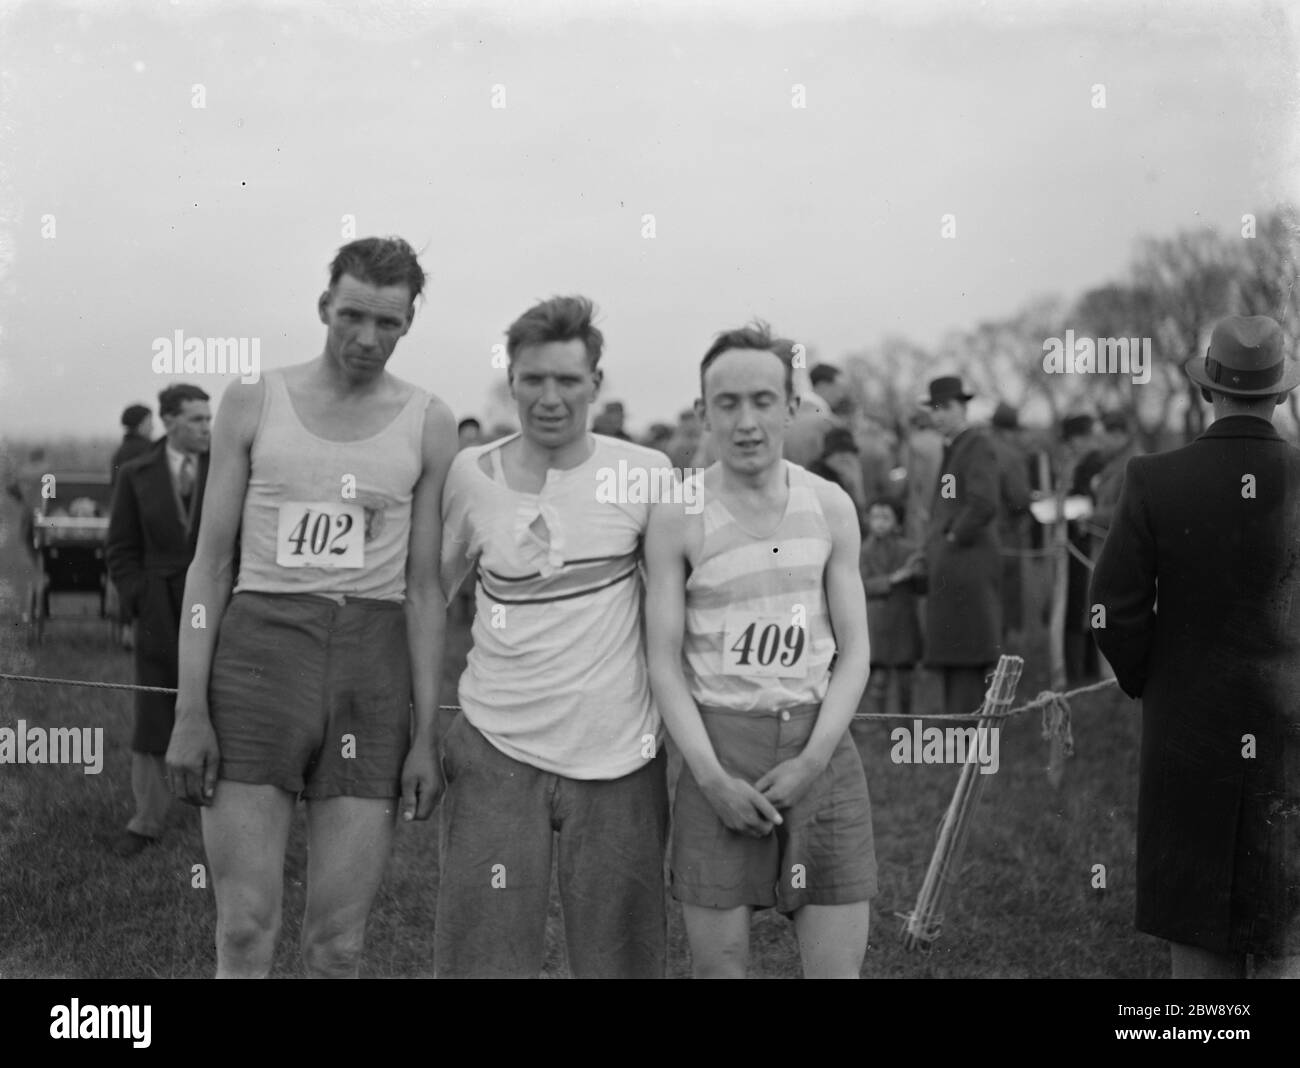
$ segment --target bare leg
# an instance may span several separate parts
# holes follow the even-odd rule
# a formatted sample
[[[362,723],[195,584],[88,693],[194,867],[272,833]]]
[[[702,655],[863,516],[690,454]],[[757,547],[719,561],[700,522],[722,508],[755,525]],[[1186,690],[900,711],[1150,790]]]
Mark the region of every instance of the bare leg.
[[[283,861],[293,809],[293,796],[274,786],[218,781],[212,805],[202,808],[203,839],[211,870],[217,910],[217,978],[262,978],[269,972],[280,927],[283,886]]]
[[[794,917],[805,978],[859,978],[868,943],[870,903],[866,901],[843,905],[807,905],[797,911]]]
[[[398,804],[397,799],[338,797],[308,802],[308,851],[307,898],[302,937],[302,952],[307,975],[314,978],[356,978],[363,950],[366,921],[390,854]]]
[[[727,910],[683,904],[683,916],[692,955],[694,977],[699,979],[720,978],[745,978],[748,964],[751,909],[747,905]]]

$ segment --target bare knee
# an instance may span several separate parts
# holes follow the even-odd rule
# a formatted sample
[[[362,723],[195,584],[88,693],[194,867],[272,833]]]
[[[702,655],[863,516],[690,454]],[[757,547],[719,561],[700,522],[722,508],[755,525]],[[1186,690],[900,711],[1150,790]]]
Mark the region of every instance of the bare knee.
[[[804,976],[808,978],[831,979],[859,979],[867,950],[870,919],[870,906],[868,902],[831,906],[804,906],[794,915]]]
[[[364,946],[364,924],[329,923],[325,922],[304,927],[302,946],[303,961],[308,976],[315,978],[355,978],[358,973]]]
[[[749,950],[750,908],[745,906],[723,910],[684,904],[683,915],[692,954],[692,973],[695,978],[746,978]]]
[[[217,932],[218,978],[249,978],[264,977],[269,973],[279,932],[280,918],[278,907],[267,905],[258,907],[245,906],[238,909],[228,909],[218,915]]]

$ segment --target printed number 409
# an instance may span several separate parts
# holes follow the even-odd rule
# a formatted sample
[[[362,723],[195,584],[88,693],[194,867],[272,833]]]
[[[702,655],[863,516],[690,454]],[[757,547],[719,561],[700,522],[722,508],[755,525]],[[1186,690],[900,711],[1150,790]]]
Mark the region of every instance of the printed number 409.
[[[787,667],[797,664],[803,652],[805,641],[805,628],[792,625],[783,630],[777,623],[767,623],[759,633],[757,623],[750,623],[742,632],[730,649],[738,655],[736,663],[744,668],[753,665],[764,667],[772,666],[779,657],[780,666]],[[755,648],[755,636],[757,632],[757,642]],[[751,653],[755,659],[751,663]]]

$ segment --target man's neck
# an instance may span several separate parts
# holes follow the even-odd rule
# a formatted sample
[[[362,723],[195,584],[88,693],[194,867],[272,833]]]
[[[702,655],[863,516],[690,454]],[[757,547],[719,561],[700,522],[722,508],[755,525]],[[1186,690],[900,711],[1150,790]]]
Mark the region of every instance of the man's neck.
[[[315,384],[329,396],[338,399],[363,397],[375,394],[383,385],[387,374],[386,367],[368,379],[357,379],[348,375],[326,350],[322,353],[317,366],[311,377]]]
[[[1219,404],[1214,404],[1214,421],[1232,417],[1243,416],[1262,420],[1272,425],[1272,409],[1250,409],[1224,406]]]
[[[779,458],[775,463],[765,468],[752,472],[740,472],[728,467],[725,463],[720,465],[721,483],[720,487],[723,492],[745,498],[768,498],[774,501],[779,499],[785,491],[785,465]]]
[[[191,451],[187,450],[176,444],[169,435],[166,440],[168,449],[177,454],[192,459],[195,454]]]
[[[574,440],[556,448],[543,447],[522,433],[518,441],[519,446],[516,458],[521,468],[527,471],[544,476],[548,470],[567,470],[580,466],[594,453],[595,442],[592,434],[584,433]]]

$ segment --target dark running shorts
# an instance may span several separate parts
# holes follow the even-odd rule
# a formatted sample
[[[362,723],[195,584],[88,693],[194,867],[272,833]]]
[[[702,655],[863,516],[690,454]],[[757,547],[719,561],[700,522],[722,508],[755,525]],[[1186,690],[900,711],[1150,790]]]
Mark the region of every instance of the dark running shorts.
[[[401,604],[352,598],[343,604],[315,595],[239,592],[232,596],[221,623],[211,674],[208,707],[220,750],[219,779],[256,784],[269,784],[309,799],[349,796],[372,798],[399,798],[401,770],[409,748],[411,687],[405,613]]]
[[[670,875],[673,896],[684,903],[720,909],[774,906],[787,915],[806,905],[837,905],[867,901],[877,894],[877,875],[869,796],[861,759],[847,729],[825,770],[793,807],[782,812],[784,822],[762,839],[731,831],[718,817],[686,765],[682,769],[674,798]],[[721,764],[731,774],[753,783],[778,763],[799,755],[812,731],[820,706],[813,704],[771,713],[740,713],[701,707],[701,718]]]

